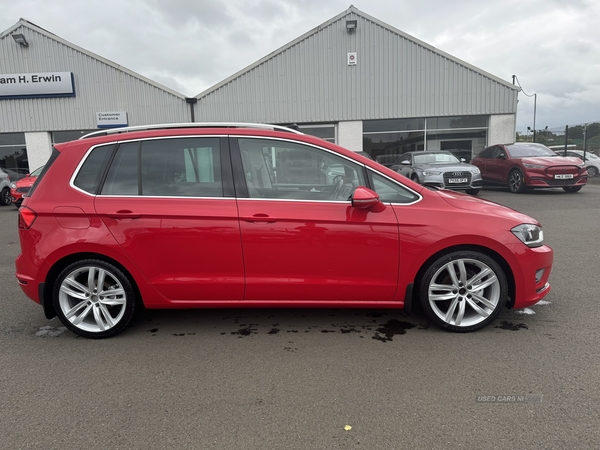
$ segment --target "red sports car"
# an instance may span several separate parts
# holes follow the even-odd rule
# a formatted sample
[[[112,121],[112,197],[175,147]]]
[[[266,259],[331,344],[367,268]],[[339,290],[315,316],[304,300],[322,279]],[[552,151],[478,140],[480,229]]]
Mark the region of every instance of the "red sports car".
[[[412,302],[419,302],[431,321],[444,329],[459,332],[475,331],[493,322],[504,307],[523,308],[535,304],[550,292],[549,280],[554,251],[544,244],[543,229],[537,220],[500,205],[455,192],[427,188],[371,160],[329,142],[282,127],[267,124],[181,124],[136,127],[98,132],[73,142],[55,144],[51,158],[19,210],[20,254],[16,261],[16,277],[24,293],[42,306],[48,319],[57,316],[74,333],[93,338],[110,337],[127,327],[140,303],[149,308],[332,307],[410,309]]]
[[[578,158],[558,156],[554,151],[541,144],[533,143],[517,143],[506,145],[498,144],[485,149],[470,162],[480,169],[484,183],[507,186],[512,193],[520,193],[529,188],[553,188],[560,187],[568,193],[578,192],[587,182],[588,175],[584,162]]]
[[[31,188],[37,179],[37,178],[43,169],[43,166],[37,169],[23,178],[15,182],[10,184],[10,191],[12,199],[13,204],[18,208],[20,207],[24,196],[28,194]]]

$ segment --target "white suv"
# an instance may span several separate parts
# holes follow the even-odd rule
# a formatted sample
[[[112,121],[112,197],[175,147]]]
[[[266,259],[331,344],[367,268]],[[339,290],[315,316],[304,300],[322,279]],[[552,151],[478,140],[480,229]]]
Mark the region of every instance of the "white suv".
[[[10,179],[7,173],[0,168],[0,206],[5,206],[11,204],[12,200],[10,192]]]

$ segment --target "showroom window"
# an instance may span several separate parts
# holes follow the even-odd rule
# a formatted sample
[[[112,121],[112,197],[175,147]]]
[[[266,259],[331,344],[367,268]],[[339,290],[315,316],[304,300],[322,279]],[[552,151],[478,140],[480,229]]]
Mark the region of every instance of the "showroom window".
[[[363,122],[363,150],[368,153],[378,162],[389,167],[401,155],[410,151],[431,150],[448,150],[457,156],[468,161],[485,147],[487,142],[488,116],[453,116],[451,117],[398,119],[371,120]]]
[[[10,178],[14,181],[22,175],[29,173],[27,154],[24,133],[0,133],[0,167],[6,170]]]
[[[336,143],[336,129],[335,124],[302,124],[298,126],[298,131],[307,134],[314,136],[319,137],[327,141],[332,143]]]
[[[76,140],[87,134],[94,132],[101,131],[98,129],[92,129],[88,130],[83,130],[61,131],[56,131],[51,133],[52,143],[58,143],[67,142],[71,141]]]

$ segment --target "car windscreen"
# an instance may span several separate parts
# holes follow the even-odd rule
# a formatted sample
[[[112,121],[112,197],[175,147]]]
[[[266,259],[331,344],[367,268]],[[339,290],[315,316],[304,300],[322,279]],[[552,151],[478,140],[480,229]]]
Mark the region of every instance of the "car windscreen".
[[[554,157],[558,155],[555,152],[548,148],[542,145],[514,145],[507,147],[511,157],[513,158],[534,157]]]
[[[422,154],[414,154],[414,164],[440,164],[457,163],[461,162],[453,155],[449,153],[426,153]]]

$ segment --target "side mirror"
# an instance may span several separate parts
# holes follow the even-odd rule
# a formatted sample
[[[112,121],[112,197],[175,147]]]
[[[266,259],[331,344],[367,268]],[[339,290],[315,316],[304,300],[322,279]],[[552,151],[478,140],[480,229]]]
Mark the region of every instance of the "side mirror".
[[[460,158],[461,163],[466,163],[466,159],[464,158]]]
[[[408,160],[404,160],[400,163],[403,165],[408,165],[406,166],[410,165],[410,161]]]
[[[379,196],[376,192],[363,186],[358,186],[355,190],[352,196],[352,206],[355,208],[364,209],[368,209],[374,207],[380,203]]]

